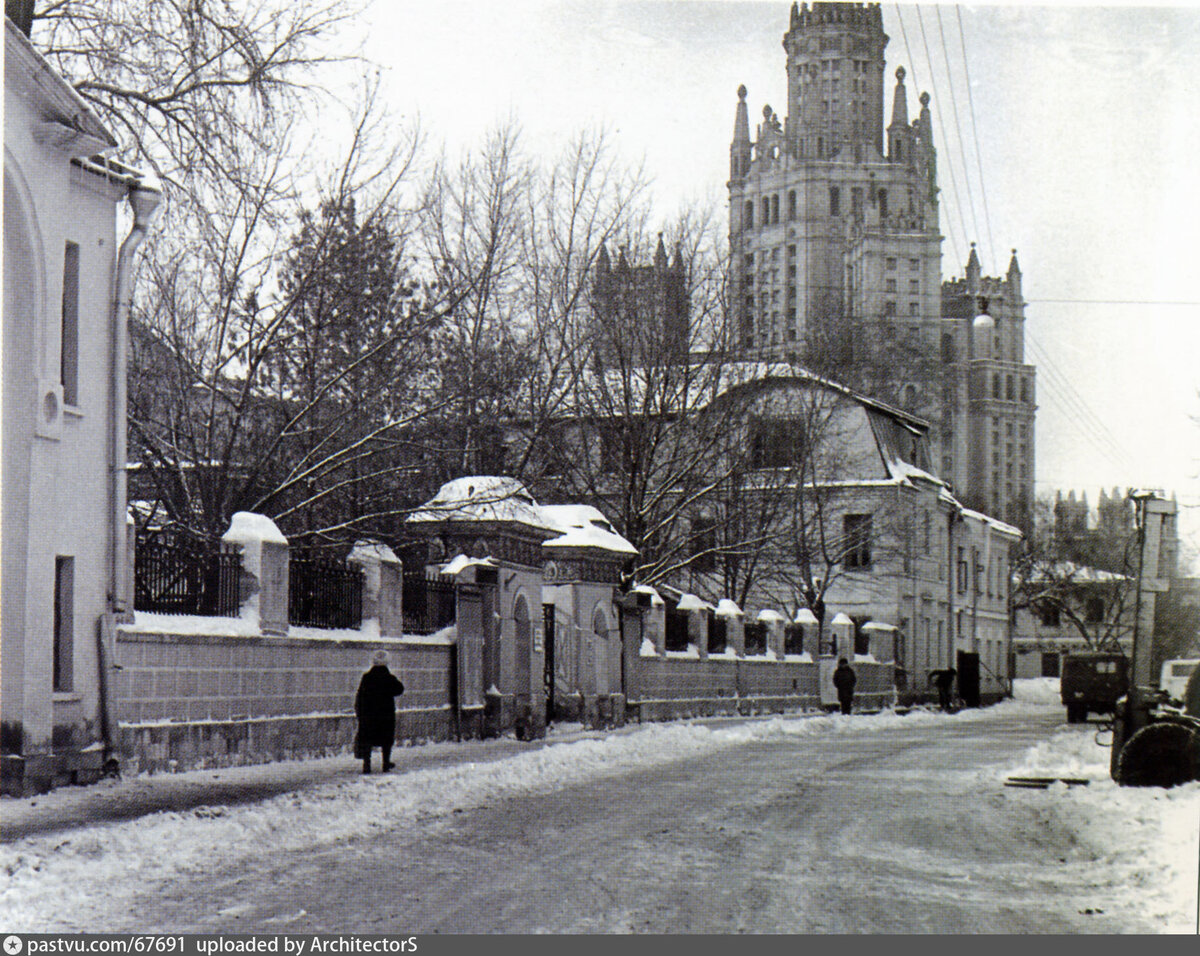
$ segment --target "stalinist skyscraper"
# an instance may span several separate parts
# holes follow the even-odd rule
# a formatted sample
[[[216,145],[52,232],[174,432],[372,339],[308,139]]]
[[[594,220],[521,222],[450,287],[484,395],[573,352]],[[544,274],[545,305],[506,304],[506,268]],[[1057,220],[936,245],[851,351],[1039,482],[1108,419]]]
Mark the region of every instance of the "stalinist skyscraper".
[[[983,277],[974,247],[962,279],[942,283],[938,175],[930,95],[919,94],[917,115],[911,119],[905,68],[895,69],[885,117],[885,50],[887,43],[879,4],[821,2],[793,6],[784,38],[787,116],[764,106],[752,140],[746,87],[739,87],[730,154],[730,292],[740,351],[745,357],[800,362],[822,369],[846,369],[854,385],[906,406],[930,420],[934,466],[967,505],[1025,526],[1034,495],[1034,367],[1024,364],[1024,304],[1015,253],[1004,278]]]

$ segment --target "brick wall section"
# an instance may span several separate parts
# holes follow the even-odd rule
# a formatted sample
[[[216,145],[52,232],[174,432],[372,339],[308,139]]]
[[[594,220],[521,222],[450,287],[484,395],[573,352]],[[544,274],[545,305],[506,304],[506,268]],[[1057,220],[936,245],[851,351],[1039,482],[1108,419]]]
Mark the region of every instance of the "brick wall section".
[[[405,693],[398,700],[397,739],[444,737],[452,730],[448,680],[449,645],[432,643],[260,636],[143,633],[117,631],[113,690],[125,765],[144,770],[250,763],[296,756],[345,752],[354,736],[353,701],[360,677],[370,664],[372,652],[383,647],[390,653],[390,668],[405,683]]]
[[[118,631],[114,688],[119,723],[133,724],[174,719],[221,720],[313,714],[353,714],[353,699],[360,677],[370,665],[371,652],[382,647],[391,655],[390,667],[405,684],[405,693],[398,701],[402,709],[445,707],[448,703],[448,645],[440,644],[309,639],[305,638],[162,634]]]

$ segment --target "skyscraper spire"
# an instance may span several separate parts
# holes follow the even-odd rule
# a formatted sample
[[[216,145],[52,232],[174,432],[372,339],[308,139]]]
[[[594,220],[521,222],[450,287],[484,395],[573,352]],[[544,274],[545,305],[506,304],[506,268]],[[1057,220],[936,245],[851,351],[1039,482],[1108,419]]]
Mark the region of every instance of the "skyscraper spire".
[[[895,72],[897,82],[894,90],[891,121],[887,131],[888,137],[888,158],[895,162],[911,161],[912,157],[911,141],[907,103],[904,81],[906,74],[904,67],[900,65]]]
[[[978,295],[980,287],[981,271],[981,264],[977,254],[975,241],[970,243],[970,254],[965,268],[968,290],[973,295]]]
[[[730,180],[744,179],[750,169],[751,145],[749,130],[748,109],[746,101],[747,89],[744,84],[738,87],[738,103],[736,109],[733,139],[730,151]]]
[[[664,270],[668,267],[668,258],[663,239],[663,234],[659,231],[656,250],[654,258],[654,264],[656,268]]]

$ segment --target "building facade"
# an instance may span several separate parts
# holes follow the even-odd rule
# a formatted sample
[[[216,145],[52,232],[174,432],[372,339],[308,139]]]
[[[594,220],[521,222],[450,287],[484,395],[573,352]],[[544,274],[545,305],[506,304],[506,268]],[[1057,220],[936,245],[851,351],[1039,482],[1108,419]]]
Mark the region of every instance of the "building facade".
[[[124,347],[122,311],[133,253],[159,196],[135,171],[99,156],[116,142],[74,90],[44,62],[20,28],[5,19],[3,411],[3,593],[0,608],[0,695],[3,785],[6,792],[41,788],[59,780],[81,779],[98,771],[107,750],[102,621],[124,609],[126,562]],[[135,228],[118,250],[115,211],[126,197],[133,205]]]
[[[784,38],[787,114],[782,120],[768,104],[751,140],[747,88],[738,88],[729,177],[730,300],[739,346],[748,357],[776,360],[800,359],[811,367],[876,368],[890,380],[866,388],[936,423],[930,436],[934,467],[965,504],[1028,527],[1034,478],[1035,369],[1024,362],[1024,302],[1015,250],[1004,278],[984,277],[973,246],[962,278],[943,283],[937,162],[929,93],[921,93],[916,118],[910,118],[904,67],[897,68],[885,125],[885,50],[887,43],[879,4],[820,2],[793,6]]]

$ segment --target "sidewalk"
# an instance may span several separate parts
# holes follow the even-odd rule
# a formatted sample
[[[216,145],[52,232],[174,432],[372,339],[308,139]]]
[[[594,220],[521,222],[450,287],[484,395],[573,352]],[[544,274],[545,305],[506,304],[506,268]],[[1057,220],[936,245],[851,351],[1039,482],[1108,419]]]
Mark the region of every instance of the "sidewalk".
[[[126,821],[161,812],[190,812],[206,807],[232,806],[252,803],[361,776],[361,762],[347,753],[343,755],[175,773],[146,774],[120,779],[106,779],[90,785],[62,787],[37,796],[18,798],[0,797],[0,845],[31,836],[65,832],[83,826]],[[444,741],[394,748],[390,776],[433,768],[474,763],[488,763],[557,744],[637,732],[642,723],[596,731],[575,723],[552,724],[545,738],[523,742],[510,735],[488,740]],[[723,727],[786,715],[765,714],[698,718],[683,722]],[[379,774],[380,756],[376,752],[372,760],[374,773]],[[786,714],[789,718],[817,716],[819,712]]]
[[[44,794],[22,798],[0,797],[0,844],[30,836],[64,832],[80,826],[125,821],[164,811],[184,812],[207,806],[224,806],[251,803],[360,776],[362,763],[350,754],[337,756],[183,772],[135,776],[123,779],[106,779],[90,785],[61,787]],[[485,741],[441,742],[396,747],[391,755],[395,766],[390,775],[456,764],[487,763],[546,746],[619,732],[586,730],[576,723],[553,727],[545,739],[521,742],[510,736]],[[380,758],[377,751],[373,758],[373,771],[379,773]]]

